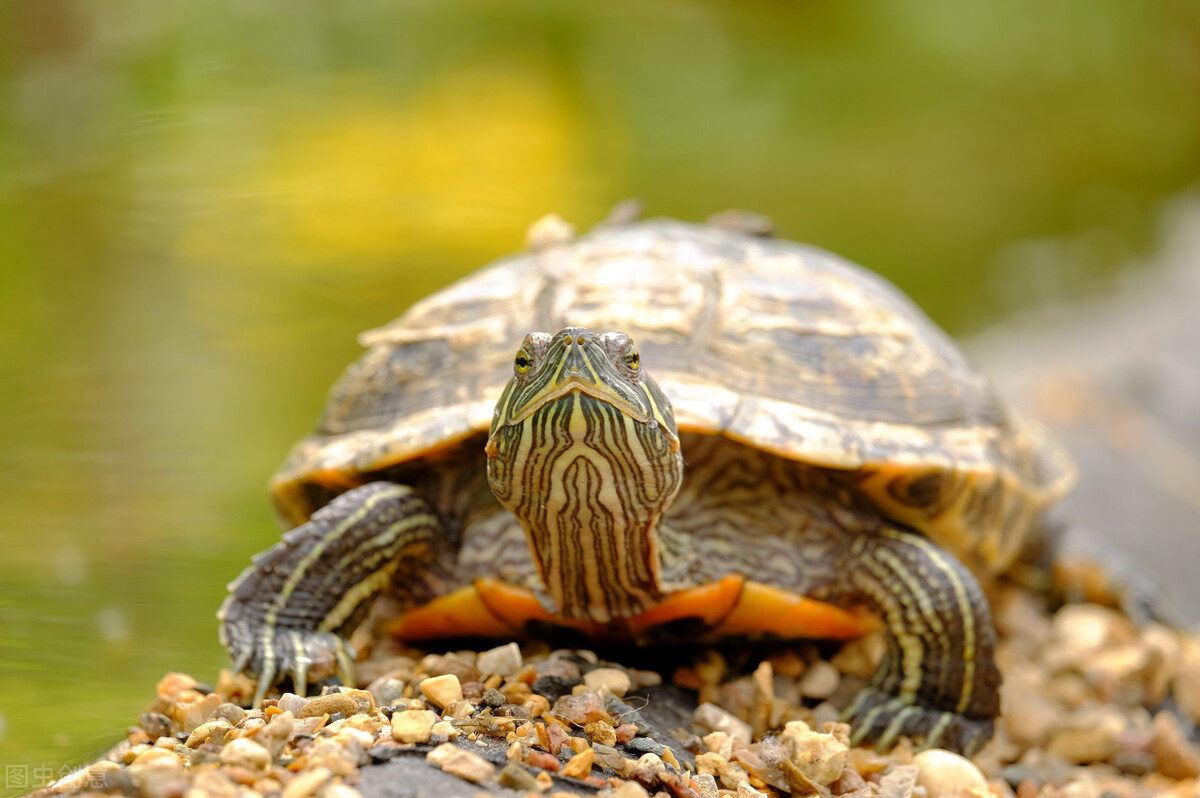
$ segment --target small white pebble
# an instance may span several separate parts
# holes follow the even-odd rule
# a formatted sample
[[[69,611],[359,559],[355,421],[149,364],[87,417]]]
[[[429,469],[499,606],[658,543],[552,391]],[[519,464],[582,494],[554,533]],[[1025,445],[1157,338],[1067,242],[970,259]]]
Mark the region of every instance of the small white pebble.
[[[979,769],[969,760],[959,755],[943,749],[929,749],[916,755],[913,760],[919,771],[916,784],[925,788],[930,798],[941,796],[956,796],[966,790],[976,789],[987,790],[987,782]]]
[[[524,664],[518,643],[512,642],[481,653],[477,656],[476,667],[483,676],[490,675],[509,676],[520,668]]]
[[[588,689],[602,693],[606,691],[618,697],[623,697],[631,687],[630,677],[622,670],[615,668],[597,668],[590,671],[583,676],[584,683]]]

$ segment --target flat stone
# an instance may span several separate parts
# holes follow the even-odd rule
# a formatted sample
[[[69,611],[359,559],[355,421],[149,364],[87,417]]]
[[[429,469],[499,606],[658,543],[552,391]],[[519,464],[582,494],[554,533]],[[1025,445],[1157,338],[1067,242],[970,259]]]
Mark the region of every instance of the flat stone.
[[[422,694],[432,703],[439,708],[444,709],[454,703],[463,699],[461,684],[457,676],[453,674],[445,674],[440,676],[431,677],[421,681],[419,686]]]
[[[646,737],[636,737],[625,744],[629,750],[646,754],[652,754],[656,756],[661,756],[664,752],[664,746],[656,740]]]
[[[969,760],[957,754],[941,749],[929,749],[916,755],[913,760],[919,771],[916,782],[917,786],[924,787],[930,796],[957,795],[968,790],[987,790],[987,782],[980,770]]]
[[[602,694],[607,692],[622,698],[631,687],[631,679],[624,671],[616,668],[596,668],[583,675],[583,680],[588,689]]]
[[[477,755],[459,748],[454,744],[449,742],[438,746],[427,754],[426,759],[446,772],[472,782],[479,783],[490,781],[495,777],[495,766]]]
[[[334,779],[334,773],[327,768],[317,767],[299,773],[287,784],[282,793],[282,798],[308,798],[316,795]]]
[[[351,696],[341,693],[332,693],[310,699],[295,716],[300,719],[340,713],[347,716],[355,714],[358,710],[358,704]]]
[[[489,675],[509,676],[521,668],[523,661],[519,646],[514,642],[482,652],[477,656],[476,669],[484,676]]]
[[[693,724],[705,734],[714,731],[722,731],[730,735],[735,741],[744,745],[749,745],[752,739],[752,731],[751,726],[715,704],[706,702],[699,705],[693,713]],[[729,785],[731,790],[736,788],[736,781],[734,785]]]
[[[514,762],[510,762],[501,769],[498,780],[501,787],[522,791],[537,791],[538,783],[535,776],[523,766]]]
[[[398,742],[412,744],[425,743],[429,741],[434,726],[439,720],[437,714],[429,710],[421,710],[411,709],[400,712],[394,713],[392,717],[392,738]]]

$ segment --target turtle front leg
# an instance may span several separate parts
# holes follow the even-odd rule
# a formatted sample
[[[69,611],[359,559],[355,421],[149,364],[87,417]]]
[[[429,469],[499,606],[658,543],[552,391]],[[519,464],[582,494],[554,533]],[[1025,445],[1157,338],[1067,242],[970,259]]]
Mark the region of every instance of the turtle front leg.
[[[245,671],[259,679],[254,704],[258,704],[269,687],[290,675],[297,693],[303,695],[308,684],[339,673],[346,682],[353,683],[353,659],[345,641],[365,617],[375,595],[391,584],[398,567],[409,573],[433,574],[439,569],[432,567],[445,540],[442,524],[428,503],[411,487],[378,481],[346,492],[318,511],[306,523],[285,533],[282,541],[252,558],[252,564],[228,586],[230,592],[218,612],[221,643],[228,648],[237,672]],[[421,584],[400,584],[401,591],[408,589],[415,604],[433,589]]]
[[[972,572],[922,536],[890,527],[852,537],[842,554],[838,592],[847,600],[864,602],[883,617],[887,634],[887,653],[870,685],[858,694],[842,716],[853,725],[853,743],[872,741],[881,749],[891,746],[900,735],[907,735],[929,747],[943,747],[971,755],[992,736],[994,720],[999,712],[999,674],[994,659],[995,633],[987,601]]]

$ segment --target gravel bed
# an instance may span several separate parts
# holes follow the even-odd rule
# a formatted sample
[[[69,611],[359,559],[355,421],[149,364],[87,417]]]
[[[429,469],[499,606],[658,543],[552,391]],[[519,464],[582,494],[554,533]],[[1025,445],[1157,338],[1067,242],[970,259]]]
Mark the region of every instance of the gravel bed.
[[[848,746],[849,727],[837,721],[838,709],[872,674],[883,640],[873,636],[841,646],[808,642],[785,647],[687,648],[667,653],[676,660],[652,670],[603,660],[591,651],[507,644],[486,650],[421,653],[379,640],[358,667],[361,688],[326,686],[323,695],[307,698],[285,693],[249,710],[239,705],[253,695],[252,680],[225,671],[211,688],[182,673],[166,674],[138,723],[102,758],[33,795],[116,794],[156,798],[347,797],[397,795],[610,795],[618,798],[804,795],[834,796],[1099,796],[1200,795],[1200,748],[1195,741],[1200,715],[1200,637],[1154,621],[1130,619],[1107,592],[1100,573],[1083,563],[1057,569],[1058,591],[1096,600],[1051,608],[1041,595],[1007,584],[993,590],[1004,711],[993,740],[970,761],[940,749],[916,753],[906,740],[886,754]]]

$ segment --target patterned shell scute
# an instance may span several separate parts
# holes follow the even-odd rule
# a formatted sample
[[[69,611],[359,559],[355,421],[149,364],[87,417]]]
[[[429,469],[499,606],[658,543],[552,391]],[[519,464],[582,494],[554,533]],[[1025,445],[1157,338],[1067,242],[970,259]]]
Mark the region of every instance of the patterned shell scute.
[[[952,542],[981,485],[995,495],[985,501],[1011,506],[1011,514],[1028,515],[1061,493],[1069,479],[1067,462],[1001,406],[987,380],[973,370],[946,335],[893,286],[872,273],[818,248],[670,221],[655,221],[601,229],[575,241],[501,260],[416,303],[393,323],[361,336],[369,350],[336,384],[318,431],[295,448],[275,485],[307,481],[353,484],[355,474],[418,456],[489,427],[495,402],[511,374],[513,354],[528,331],[554,332],[568,324],[629,333],[639,344],[643,362],[672,401],[680,428],[725,436],[788,458],[830,467],[888,473],[888,483],[877,487],[884,504],[895,500],[901,520],[907,506],[924,517],[936,511]],[[988,553],[986,558],[1011,559],[1011,552]]]

